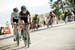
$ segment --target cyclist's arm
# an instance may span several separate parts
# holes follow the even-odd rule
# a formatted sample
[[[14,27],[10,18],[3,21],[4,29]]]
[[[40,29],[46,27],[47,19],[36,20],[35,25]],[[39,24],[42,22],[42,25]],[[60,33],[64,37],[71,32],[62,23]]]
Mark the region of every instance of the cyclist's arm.
[[[31,23],[31,16],[29,11],[28,11],[29,23]]]
[[[11,23],[13,23],[13,19],[14,15],[12,12],[11,17]]]
[[[53,17],[57,17],[56,16],[53,12]]]

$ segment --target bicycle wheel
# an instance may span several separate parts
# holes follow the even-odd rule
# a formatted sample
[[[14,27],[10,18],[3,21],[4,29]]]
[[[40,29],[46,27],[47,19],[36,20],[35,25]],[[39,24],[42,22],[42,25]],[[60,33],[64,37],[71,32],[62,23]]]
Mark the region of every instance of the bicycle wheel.
[[[19,46],[19,33],[17,29],[16,34],[16,36],[17,46]]]
[[[29,47],[30,40],[29,35],[26,30],[23,30],[22,33],[23,39],[26,47],[27,45],[28,49]]]
[[[47,28],[49,28],[49,23],[47,23]]]
[[[26,41],[29,49],[30,44],[30,40],[29,33],[27,31],[26,34],[27,40]]]
[[[52,25],[53,21],[52,17],[49,22],[49,25]]]

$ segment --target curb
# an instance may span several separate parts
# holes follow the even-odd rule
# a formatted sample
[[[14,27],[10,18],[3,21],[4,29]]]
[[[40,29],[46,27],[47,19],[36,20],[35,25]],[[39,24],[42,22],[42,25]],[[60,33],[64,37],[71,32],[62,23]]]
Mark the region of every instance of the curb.
[[[14,37],[14,35],[1,35],[0,38],[0,40],[3,40],[9,38]],[[61,24],[54,24],[52,27],[52,28],[64,25],[66,24],[64,23],[59,23]],[[40,29],[44,30],[43,29],[47,27],[45,26],[38,28]],[[74,23],[75,23],[75,21],[72,22],[68,23],[70,22],[66,23],[67,24]],[[32,33],[33,32],[37,32],[38,30],[34,31],[29,31]],[[49,26],[49,28],[50,28],[50,27]]]

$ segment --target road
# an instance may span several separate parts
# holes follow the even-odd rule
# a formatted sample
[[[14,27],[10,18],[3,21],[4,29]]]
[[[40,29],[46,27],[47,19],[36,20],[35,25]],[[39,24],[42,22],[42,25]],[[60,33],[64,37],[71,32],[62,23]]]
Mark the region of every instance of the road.
[[[13,41],[13,37],[2,40],[0,40],[0,50],[75,50],[75,38],[74,40],[75,36],[75,21],[74,23],[70,23],[62,25],[57,27],[49,28],[46,29],[46,28],[40,31],[41,30],[34,32],[30,33],[31,37],[30,35],[31,39],[31,43],[30,48],[25,48],[24,45],[23,41],[20,42],[20,46],[18,47],[16,46],[16,42]]]

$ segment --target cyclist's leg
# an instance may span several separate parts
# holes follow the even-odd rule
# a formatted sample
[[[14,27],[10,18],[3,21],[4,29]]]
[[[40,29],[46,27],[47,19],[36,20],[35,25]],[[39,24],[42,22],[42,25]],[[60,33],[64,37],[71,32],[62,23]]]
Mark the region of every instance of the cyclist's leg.
[[[39,22],[37,18],[36,23],[36,29],[38,29]]]
[[[52,24],[53,24],[55,19],[54,18],[53,16],[52,20]]]
[[[30,26],[28,23],[25,27],[26,30],[29,35],[31,34],[29,34]]]
[[[22,32],[23,28],[23,20],[19,20],[18,25],[18,31],[20,32]],[[20,39],[21,37],[21,33],[20,34]]]
[[[25,29],[26,28],[27,35],[28,41],[27,39],[28,43],[27,41],[28,44],[28,48],[29,47],[30,41],[30,34],[29,33],[30,25],[28,25],[30,24],[26,25]]]
[[[17,26],[16,25],[12,25],[14,26],[13,31],[14,37],[14,41],[16,41],[16,32],[17,28],[16,30]]]
[[[19,46],[19,41],[21,38],[21,32],[23,28],[22,24],[22,20],[19,20],[18,23],[17,27],[16,36],[17,45]]]
[[[37,19],[37,30],[39,27],[39,19]]]
[[[36,20],[36,30],[38,27],[38,20]]]
[[[21,34],[24,41],[25,47],[29,47],[29,33],[27,31],[28,25],[25,25],[25,30],[23,27]]]
[[[52,17],[50,22],[52,27],[53,22],[53,18]]]
[[[50,21],[49,23],[50,19],[46,19],[49,21],[47,21],[47,25],[48,29],[49,27]]]
[[[33,21],[32,21],[30,26],[33,32]]]
[[[14,28],[13,31],[15,38],[14,36],[14,41],[16,41],[16,35],[17,25],[16,24],[18,23],[18,19],[13,19],[13,24]]]
[[[52,18],[50,18],[49,23],[49,24],[52,28]]]
[[[58,18],[56,17],[55,16],[56,20],[56,24],[58,24]]]
[[[31,28],[33,32],[34,30],[34,23],[33,21],[31,27],[33,28]]]
[[[35,32],[36,25],[36,21],[34,19],[33,24],[33,29]]]

